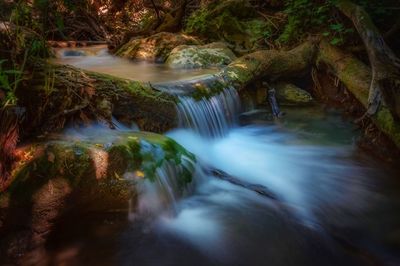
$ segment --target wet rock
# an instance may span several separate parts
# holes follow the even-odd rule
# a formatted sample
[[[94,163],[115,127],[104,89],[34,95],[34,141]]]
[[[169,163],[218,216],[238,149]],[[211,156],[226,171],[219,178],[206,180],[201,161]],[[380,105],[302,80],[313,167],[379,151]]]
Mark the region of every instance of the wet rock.
[[[166,62],[170,66],[176,68],[202,68],[214,66],[222,66],[230,64],[236,57],[230,49],[224,43],[216,42],[205,45],[200,46],[190,45],[182,45],[177,47],[172,50]]]
[[[280,82],[272,86],[275,88],[276,92],[276,97],[280,105],[308,105],[313,103],[314,101],[311,95],[306,91],[302,89],[301,89],[294,85],[289,83]]]
[[[194,163],[195,157],[174,141],[164,136],[151,133],[139,132],[112,133],[103,140],[78,140],[66,137],[61,140],[29,145],[20,152],[25,158],[14,172],[14,179],[9,188],[0,195],[0,258],[17,256],[28,249],[34,248],[44,243],[58,220],[71,211],[76,211],[81,213],[128,209],[128,201],[136,198],[135,184],[145,178],[154,181],[157,177],[156,172],[158,168],[167,163],[177,166],[178,183],[182,188],[190,182],[195,166],[187,162]],[[26,245],[22,250],[13,248],[22,236]],[[125,179],[126,173],[133,178]],[[112,137],[112,145],[104,145],[109,143]]]
[[[120,48],[116,53],[116,55],[132,59],[137,59],[150,61],[157,62],[164,62],[167,58],[171,51],[176,47],[180,45],[199,45],[200,43],[196,38],[183,34],[178,34],[166,32],[162,32],[146,38],[136,39],[131,40]]]

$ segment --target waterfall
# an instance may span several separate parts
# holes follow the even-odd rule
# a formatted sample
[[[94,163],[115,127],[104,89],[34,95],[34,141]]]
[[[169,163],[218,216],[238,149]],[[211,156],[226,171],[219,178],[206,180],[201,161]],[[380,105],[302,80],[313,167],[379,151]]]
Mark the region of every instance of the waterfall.
[[[140,181],[137,185],[140,196],[136,206],[132,204],[129,211],[129,218],[134,221],[138,214],[142,217],[151,217],[163,213],[168,213],[174,215],[177,213],[177,202],[185,193],[191,189],[191,184],[186,184],[182,179],[186,172],[189,171],[191,175],[195,175],[195,165],[193,161],[186,157],[182,157],[183,161],[178,165],[173,161],[165,161],[161,166],[156,169],[155,176],[156,176],[154,180],[145,179]]]
[[[198,101],[189,96],[180,97],[180,101],[177,107],[180,127],[188,128],[192,129],[201,135],[207,137],[221,137],[225,136],[229,128],[235,124],[236,118],[240,110],[240,99],[237,92],[234,88],[230,87],[225,89],[219,94],[208,98],[204,98]]]

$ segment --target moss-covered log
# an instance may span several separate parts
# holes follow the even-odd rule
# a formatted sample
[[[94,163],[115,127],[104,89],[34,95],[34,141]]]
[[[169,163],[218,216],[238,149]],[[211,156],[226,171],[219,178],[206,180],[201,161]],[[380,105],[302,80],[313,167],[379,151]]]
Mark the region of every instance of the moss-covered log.
[[[238,58],[226,67],[216,74],[194,79],[153,85],[159,90],[179,94],[189,94],[196,98],[208,97],[217,93],[229,86],[233,86],[239,91],[243,89],[248,85],[253,82],[260,79],[266,79],[272,81],[294,77],[300,77],[309,73],[314,62],[317,50],[317,44],[312,41],[309,41],[289,51],[271,50],[261,50]]]
[[[237,86],[242,87],[257,79],[264,78],[274,81],[283,78],[287,78],[301,76],[309,72],[314,61],[317,50],[317,44],[311,41],[309,41],[289,51],[271,50],[263,50],[252,53],[239,58],[233,62],[224,70],[222,75]]]
[[[383,37],[376,26],[374,24],[368,13],[360,6],[355,4],[351,1],[347,0],[340,0],[337,5],[344,14],[351,19],[361,38],[362,39],[367,52],[372,70],[372,76],[370,80],[370,85],[368,103],[368,113],[373,116],[379,109],[383,96],[386,106],[391,112],[393,116],[400,118],[400,60],[386,43]]]
[[[17,94],[20,100],[19,104],[26,107],[26,117],[24,127],[24,134],[40,134],[57,130],[64,127],[67,122],[72,121],[80,123],[96,120],[101,120],[111,123],[111,116],[128,123],[136,122],[141,130],[157,132],[163,132],[173,127],[176,122],[175,97],[152,88],[149,84],[127,80],[103,74],[83,70],[68,66],[38,63],[30,81],[18,90]]]
[[[372,70],[362,62],[350,54],[346,54],[337,48],[323,41],[320,45],[317,62],[327,65],[333,73],[337,77],[365,108],[369,108],[369,103],[368,98],[369,96],[370,82],[372,78]],[[390,138],[395,143],[398,148],[400,148],[400,124],[398,123],[393,115],[385,104],[381,104],[375,114],[371,115],[372,120],[378,128]]]

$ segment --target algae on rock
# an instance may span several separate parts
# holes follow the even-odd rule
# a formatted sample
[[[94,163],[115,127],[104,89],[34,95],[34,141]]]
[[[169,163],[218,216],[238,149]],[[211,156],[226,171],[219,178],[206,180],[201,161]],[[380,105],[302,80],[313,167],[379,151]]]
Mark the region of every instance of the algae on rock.
[[[193,37],[184,34],[164,32],[161,32],[146,38],[132,39],[121,47],[116,53],[117,56],[126,57],[126,58],[143,60],[157,62],[164,62],[170,53],[176,46],[183,45],[196,45],[201,44],[200,41]]]
[[[128,209],[128,201],[135,203],[137,194],[135,184],[145,179],[154,181],[158,178],[157,170],[165,164],[169,164],[176,168],[178,185],[182,190],[191,182],[195,169],[195,157],[174,141],[165,136],[144,132],[111,133],[110,143],[97,143],[96,139],[89,141],[74,141],[67,136],[63,139],[29,145],[23,150],[32,152],[25,161],[21,161],[19,167],[14,170],[12,183],[6,191],[0,194],[0,232],[5,232],[0,241],[0,256],[8,256],[11,251],[7,250],[22,236],[26,239],[26,247],[21,247],[21,252],[40,245],[45,242],[56,222],[64,215],[70,211],[75,211],[79,213],[112,211]]]
[[[304,105],[308,105],[312,103],[313,103],[313,99],[311,95],[307,91],[303,90],[292,84],[284,82],[279,82],[275,84],[274,84],[273,88],[275,88],[276,92],[276,97],[280,105],[297,105],[295,106]]]
[[[203,68],[215,66],[224,66],[230,64],[236,57],[230,49],[223,43],[217,42],[204,45],[200,46],[190,45],[182,45],[177,47],[172,50],[166,61],[167,65],[174,68]]]

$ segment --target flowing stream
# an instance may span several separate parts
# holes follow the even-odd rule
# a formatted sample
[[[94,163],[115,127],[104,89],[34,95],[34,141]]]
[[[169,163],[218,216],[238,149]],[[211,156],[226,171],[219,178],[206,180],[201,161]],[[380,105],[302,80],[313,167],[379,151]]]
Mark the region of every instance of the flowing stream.
[[[103,45],[74,48],[56,48],[55,51],[56,58],[50,60],[55,63],[71,65],[80,68],[101,73],[108,74],[118,77],[139,81],[156,83],[181,80],[189,78],[197,78],[209,74],[215,74],[219,69],[180,69],[170,68],[162,64],[145,62],[143,61],[135,61],[122,58],[111,55],[108,51],[107,46]]]
[[[399,171],[358,152],[354,144],[355,128],[335,111],[320,107],[285,109],[287,115],[278,121],[270,119],[268,112],[254,110],[247,112],[241,109],[240,100],[234,88],[226,88],[221,94],[197,102],[190,98],[182,97],[178,108],[180,127],[166,134],[197,156],[198,160],[193,184],[182,193],[178,193],[176,182],[177,169],[166,164],[158,170],[158,182],[145,181],[140,187],[139,205],[128,214],[117,211],[104,214],[95,214],[67,219],[60,224],[51,237],[46,251],[47,259],[55,265],[280,265],[400,265],[400,192]],[[223,173],[224,178],[216,173]],[[260,190],[269,191],[263,194]]]

